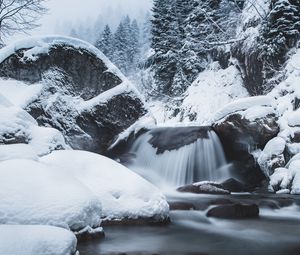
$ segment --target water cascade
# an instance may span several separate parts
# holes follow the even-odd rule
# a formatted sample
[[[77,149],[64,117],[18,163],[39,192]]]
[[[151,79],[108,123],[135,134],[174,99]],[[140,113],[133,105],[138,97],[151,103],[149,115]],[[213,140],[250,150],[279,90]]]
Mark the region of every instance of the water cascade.
[[[229,169],[220,140],[214,131],[208,127],[175,127],[171,128],[156,128],[145,133],[139,137],[133,144],[129,153],[136,155],[134,160],[129,167],[152,182],[160,186],[166,184],[173,186],[179,186],[205,180],[212,181],[220,181],[229,178]]]

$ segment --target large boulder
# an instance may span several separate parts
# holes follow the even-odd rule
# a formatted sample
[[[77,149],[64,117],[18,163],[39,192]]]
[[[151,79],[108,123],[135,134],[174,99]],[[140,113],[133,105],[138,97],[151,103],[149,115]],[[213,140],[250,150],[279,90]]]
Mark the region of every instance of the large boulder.
[[[233,161],[239,174],[243,177],[245,181],[249,184],[257,185],[265,178],[253,155],[255,151],[259,149],[263,150],[268,141],[277,136],[280,129],[277,120],[276,114],[273,107],[272,98],[265,96],[257,96],[259,97],[254,97],[237,100],[237,101],[226,106],[216,114],[215,121],[213,128],[220,138],[225,150],[227,156],[229,160]]]
[[[91,45],[80,40],[64,37],[38,37],[22,40],[0,50],[0,76],[4,79],[14,79],[25,82],[29,87],[38,85],[39,91],[35,94],[34,99],[30,100],[23,106],[37,121],[39,125],[52,127],[61,131],[65,137],[67,143],[74,149],[82,149],[104,154],[117,135],[129,127],[141,117],[147,113],[140,95],[129,81],[123,75],[101,52]],[[2,79],[1,83],[10,82]]]

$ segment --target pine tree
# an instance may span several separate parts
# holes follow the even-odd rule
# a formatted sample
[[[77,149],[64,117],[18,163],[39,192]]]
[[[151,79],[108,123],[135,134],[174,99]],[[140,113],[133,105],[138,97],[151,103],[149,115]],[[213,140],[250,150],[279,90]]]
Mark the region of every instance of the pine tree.
[[[126,27],[126,23],[122,22],[121,22],[117,28],[117,29],[114,35],[114,45],[113,62],[120,70],[126,74],[127,74],[129,69],[128,64],[128,28]]]
[[[129,49],[129,60],[131,67],[132,70],[130,71],[135,71],[137,66],[140,55],[140,47],[141,49],[140,42],[140,30],[138,24],[136,20],[133,20],[131,25],[130,38],[129,37],[130,42]]]
[[[101,37],[96,41],[96,45],[95,46],[100,50],[110,59],[113,57],[113,36],[110,27],[107,25],[106,25],[102,34],[101,33]]]

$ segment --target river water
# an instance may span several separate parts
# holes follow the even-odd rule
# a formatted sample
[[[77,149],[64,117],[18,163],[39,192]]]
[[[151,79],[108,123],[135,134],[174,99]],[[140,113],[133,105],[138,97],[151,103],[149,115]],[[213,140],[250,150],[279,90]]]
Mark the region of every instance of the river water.
[[[171,223],[165,226],[105,226],[105,239],[79,243],[78,248],[81,255],[110,255],[114,254],[145,255],[155,254],[202,255],[257,255],[300,255],[300,198],[294,196],[284,195],[277,196],[271,195],[228,195],[226,196],[174,194],[168,195],[169,203],[183,201],[193,204],[197,210],[183,211],[171,211]],[[228,200],[250,203],[253,202],[260,204],[260,217],[256,219],[240,220],[228,220],[208,218],[205,214],[212,204]],[[275,207],[280,209],[271,209],[267,207]]]

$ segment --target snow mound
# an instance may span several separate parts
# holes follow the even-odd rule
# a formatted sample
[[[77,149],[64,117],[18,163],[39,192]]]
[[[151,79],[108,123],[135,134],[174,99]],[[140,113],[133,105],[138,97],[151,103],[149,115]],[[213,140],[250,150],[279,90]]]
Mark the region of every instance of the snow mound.
[[[9,79],[7,80],[0,79],[0,90],[3,96],[9,100],[14,105],[19,107],[24,108],[38,98],[42,90],[43,85],[41,84],[34,84],[30,85],[26,84],[23,82]]]
[[[15,159],[0,162],[0,224],[43,225],[52,225],[74,230],[81,229],[89,225],[93,227],[99,226],[101,222],[100,218],[101,212],[101,203],[95,195],[76,178],[65,173],[62,169],[58,169],[36,161],[28,160]]]
[[[78,179],[84,185],[88,188],[98,197],[102,204],[102,218],[109,220],[129,218],[131,219],[144,218],[154,218],[158,220],[165,220],[168,216],[169,208],[165,198],[159,190],[141,177],[120,164],[108,158],[97,154],[81,151],[56,151],[40,159],[45,164],[50,165],[67,175]]]
[[[63,135],[56,129],[43,127],[39,127],[37,121],[23,109],[10,103],[10,101],[0,94],[1,97],[8,103],[0,105],[0,144],[6,144],[25,143],[30,145],[32,148],[31,150],[28,146],[24,153],[33,154],[32,149],[34,150],[36,154],[40,156],[45,155],[51,152],[52,150],[68,148],[65,142]],[[20,147],[15,146],[13,147],[4,147],[10,149],[11,155],[21,155]],[[25,154],[25,158],[29,158],[27,156]],[[14,148],[17,151],[13,152]]]
[[[35,150],[30,145],[26,144],[12,144],[10,145],[0,145],[0,162],[2,161],[14,159],[28,159],[38,161],[38,156]]]
[[[184,122],[190,122],[190,117],[196,116],[195,121],[203,124],[211,122],[213,116],[218,110],[236,99],[249,96],[248,92],[243,86],[243,81],[240,73],[235,66],[230,66],[226,69],[222,69],[218,66],[213,66],[210,68],[200,73],[198,77],[187,90],[184,96],[185,96],[180,109],[184,112],[182,118]]]
[[[270,109],[269,108],[266,112],[264,108],[258,107],[260,106],[265,107],[269,107],[273,108],[274,106],[274,98],[270,96],[254,96],[256,97],[251,97],[240,99],[226,105],[216,113],[214,117],[214,121],[217,121],[227,116],[227,115],[235,113],[240,111],[247,110],[251,112],[254,111],[254,114],[261,117],[262,116],[261,111],[263,111],[263,114],[268,114]],[[253,119],[253,115],[250,115],[250,118]]]
[[[279,137],[274,137],[276,138],[271,139],[266,145],[264,149],[260,155],[257,161],[266,176],[269,176],[269,169],[275,162],[275,161],[279,159],[277,157],[284,153],[284,149],[285,151],[286,142],[283,138]]]
[[[4,225],[0,225],[0,254],[11,255],[74,255],[76,251],[77,240],[74,234],[64,229],[48,226],[38,226]]]

